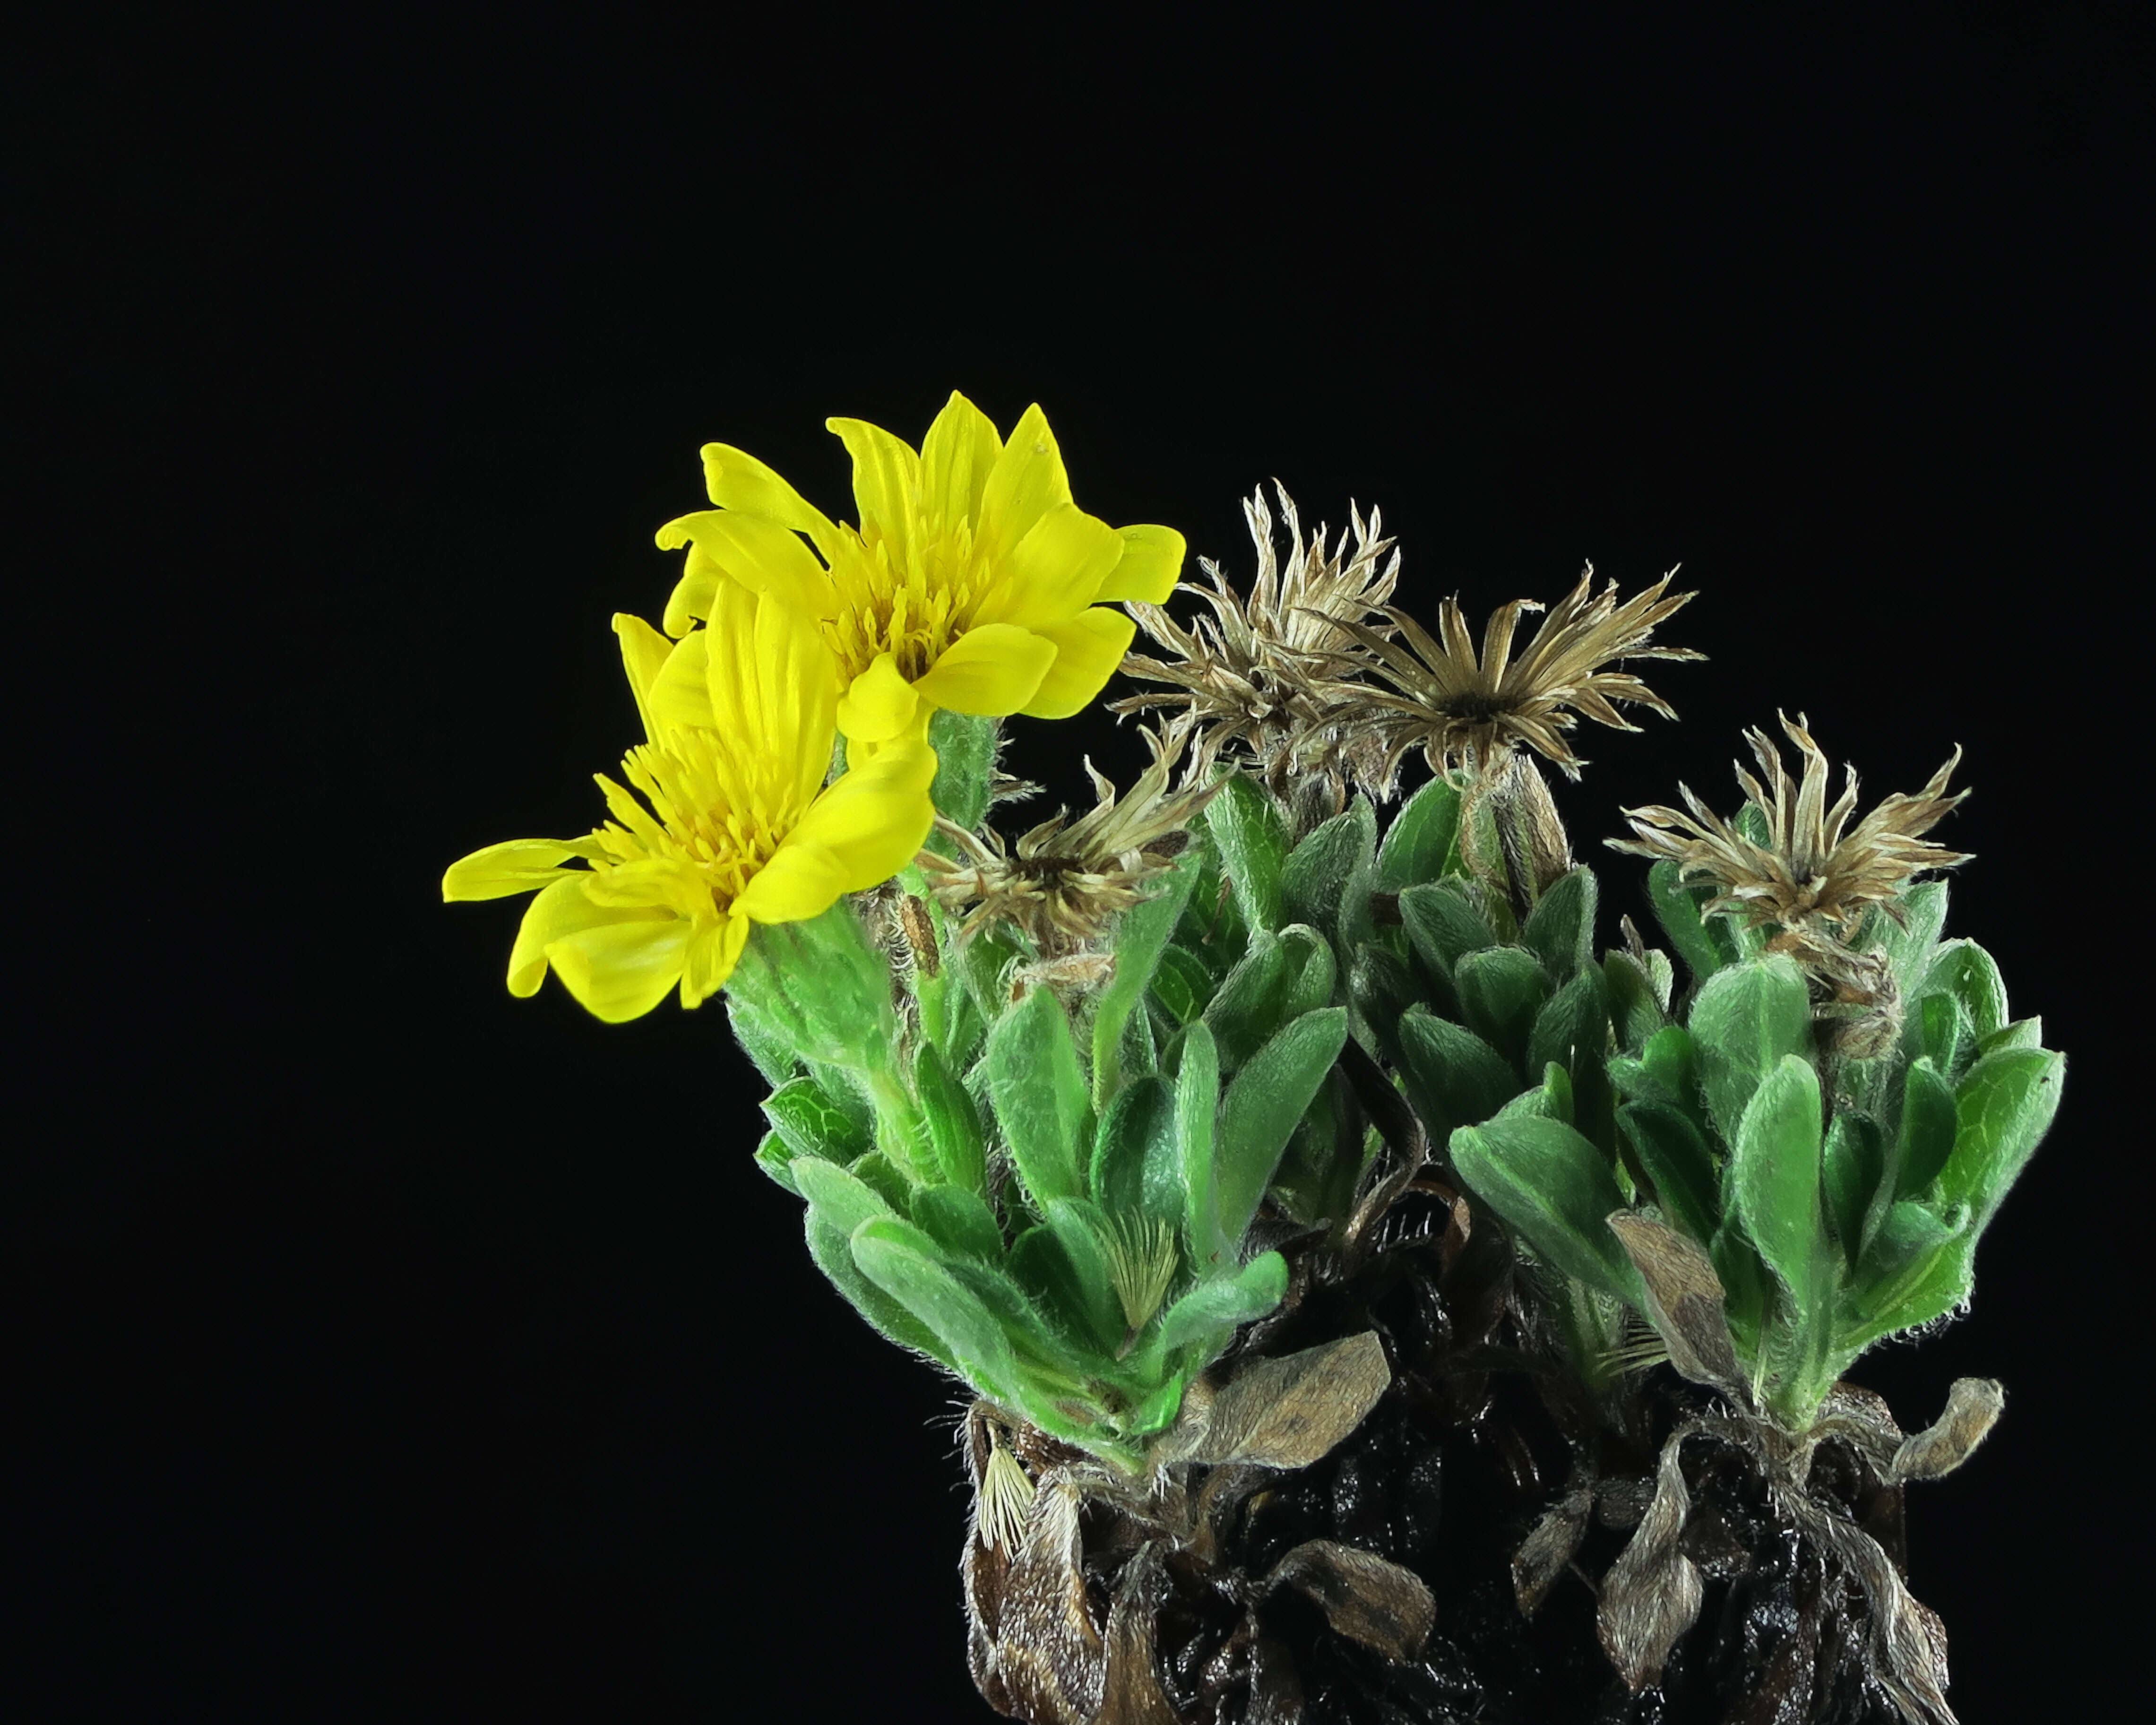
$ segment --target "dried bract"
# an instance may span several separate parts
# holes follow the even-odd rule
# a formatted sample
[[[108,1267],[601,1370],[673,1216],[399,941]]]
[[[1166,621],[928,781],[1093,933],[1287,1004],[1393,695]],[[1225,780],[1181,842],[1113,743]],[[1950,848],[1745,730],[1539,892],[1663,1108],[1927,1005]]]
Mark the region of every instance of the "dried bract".
[[[1171,866],[1187,841],[1186,829],[1218,788],[1195,784],[1188,772],[1175,790],[1169,786],[1188,736],[1186,727],[1145,734],[1154,759],[1120,799],[1112,783],[1086,762],[1098,798],[1096,807],[1071,821],[1065,809],[1030,829],[1009,846],[993,829],[979,835],[940,819],[937,824],[962,850],[958,860],[924,850],[917,858],[940,903],[952,914],[972,907],[958,932],[964,939],[988,922],[1003,920],[1018,926],[1045,960],[1067,958],[1095,941],[1112,918],[1147,895],[1148,882]]]
[[[1332,687],[1341,655],[1355,645],[1351,629],[1381,624],[1399,573],[1399,555],[1380,533],[1381,515],[1374,507],[1366,518],[1350,506],[1351,534],[1344,529],[1328,551],[1323,525],[1304,540],[1295,504],[1274,482],[1291,549],[1284,563],[1274,543],[1272,515],[1259,490],[1243,506],[1256,549],[1256,572],[1246,598],[1230,588],[1216,562],[1200,559],[1212,587],[1194,588],[1214,614],[1196,618],[1187,629],[1158,605],[1134,602],[1127,607],[1165,656],[1128,655],[1122,667],[1131,675],[1175,685],[1180,692],[1143,694],[1111,704],[1118,713],[1167,708],[1185,716],[1199,730],[1195,771],[1203,777],[1222,751],[1255,766],[1277,794],[1285,794],[1291,780],[1313,777],[1324,781],[1337,802],[1350,782],[1382,798],[1391,792],[1374,741],[1358,720],[1364,709],[1358,691],[1342,696]]]
[[[1617,711],[1615,701],[1644,706],[1671,718],[1675,712],[1637,676],[1604,668],[1624,659],[1703,659],[1697,650],[1646,645],[1652,629],[1696,595],[1665,593],[1674,569],[1655,585],[1620,606],[1614,582],[1595,594],[1590,563],[1575,588],[1547,613],[1524,651],[1512,657],[1512,639],[1522,613],[1544,609],[1536,603],[1516,599],[1491,614],[1478,656],[1456,598],[1440,605],[1437,639],[1405,613],[1389,606],[1384,614],[1404,642],[1357,622],[1342,625],[1362,651],[1353,662],[1390,685],[1390,693],[1354,681],[1327,685],[1335,699],[1360,706],[1362,731],[1378,742],[1388,776],[1417,747],[1435,773],[1462,764],[1485,776],[1524,745],[1576,778],[1583,764],[1565,737],[1581,715],[1620,730],[1638,730]]]
[[[1706,907],[1800,935],[1852,930],[1866,906],[1876,903],[1898,922],[1904,920],[1897,899],[1917,875],[1970,860],[1920,837],[1969,793],[1944,794],[1948,779],[1961,758],[1958,747],[1916,796],[1896,793],[1851,827],[1859,790],[1855,770],[1845,768],[1843,793],[1830,809],[1826,800],[1830,766],[1800,714],[1795,722],[1777,715],[1804,757],[1801,778],[1792,778],[1770,738],[1756,727],[1744,734],[1767,777],[1765,785],[1738,767],[1737,778],[1765,824],[1769,842],[1756,844],[1734,824],[1712,814],[1686,785],[1678,788],[1691,813],[1657,806],[1624,810],[1636,837],[1606,841],[1619,851],[1678,862],[1681,875],[1711,877],[1721,890]]]

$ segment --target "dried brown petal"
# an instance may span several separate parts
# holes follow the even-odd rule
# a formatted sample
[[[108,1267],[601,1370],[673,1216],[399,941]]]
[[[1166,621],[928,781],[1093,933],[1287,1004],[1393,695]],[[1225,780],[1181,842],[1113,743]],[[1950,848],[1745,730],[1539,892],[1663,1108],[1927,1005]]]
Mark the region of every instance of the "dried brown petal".
[[[1725,1293],[1707,1252],[1676,1230],[1645,1215],[1620,1210],[1606,1219],[1641,1276],[1648,1301],[1648,1312],[1676,1369],[1689,1379],[1721,1389],[1742,1402],[1749,1400],[1725,1313]]]
[[[1700,1571],[1679,1548],[1691,1502],[1680,1464],[1682,1429],[1666,1444],[1661,1455],[1655,1497],[1630,1542],[1603,1579],[1596,1623],[1601,1644],[1628,1687],[1635,1692],[1658,1680],[1671,1648],[1697,1617],[1704,1592]]]
[[[1543,1515],[1512,1558],[1511,1566],[1516,1599],[1522,1616],[1532,1617],[1573,1559],[1584,1537],[1594,1502],[1594,1492],[1583,1488],[1571,1491]]]

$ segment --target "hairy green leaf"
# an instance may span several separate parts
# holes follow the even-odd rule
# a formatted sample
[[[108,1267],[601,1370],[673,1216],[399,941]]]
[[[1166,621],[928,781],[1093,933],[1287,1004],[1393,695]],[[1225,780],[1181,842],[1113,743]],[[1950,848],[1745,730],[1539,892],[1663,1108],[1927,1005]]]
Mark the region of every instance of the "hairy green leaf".
[[[1231,1273],[1201,1281],[1169,1307],[1159,1321],[1161,1338],[1167,1350],[1192,1348],[1196,1354],[1216,1357],[1240,1326],[1271,1312],[1285,1296],[1287,1281],[1286,1264],[1278,1251],[1268,1251],[1235,1268]]]
[[[1337,938],[1347,951],[1373,937],[1368,900],[1373,875],[1377,832],[1375,814],[1368,798],[1358,795],[1347,811],[1321,824],[1296,845],[1284,864],[1281,878],[1282,915],[1291,922],[1306,923]]]
[[[1636,1271],[1604,1219],[1627,1206],[1605,1157],[1575,1130],[1553,1119],[1516,1116],[1460,1127],[1450,1136],[1452,1163],[1468,1185],[1541,1258],[1561,1272],[1638,1307],[1645,1303]]]
[[[1096,1105],[1103,1104],[1112,1091],[1119,1070],[1120,1041],[1127,1019],[1141,1001],[1207,860],[1201,850],[1191,847],[1149,896],[1122,914],[1112,937],[1114,968],[1107,984],[1096,995],[1091,1034]]]
[[[1689,1032],[1697,1049],[1703,1089],[1712,1119],[1725,1140],[1733,1143],[1748,1104],[1760,1082],[1785,1056],[1809,1055],[1812,1046],[1811,1015],[1807,985],[1794,963],[1784,954],[1718,969],[1700,990],[1689,1016]]]
[[[1487,948],[1463,956],[1454,973],[1466,1024],[1519,1070],[1528,1060],[1528,1044],[1537,1014],[1553,992],[1550,978],[1535,957],[1523,947],[1509,946]]]
[[[1415,954],[1434,974],[1450,978],[1459,960],[1469,952],[1496,945],[1496,935],[1488,921],[1470,900],[1466,882],[1450,878],[1434,884],[1411,887],[1401,892],[1399,902],[1402,921]]]
[[[1976,1231],[1987,1224],[2051,1125],[2059,1105],[2065,1065],[2063,1055],[2041,1049],[2013,1049],[1989,1055],[1972,1067],[1956,1088],[1957,1128],[1953,1149],[1939,1176],[1937,1188],[1942,1204],[1969,1206]]]
[[[1239,1243],[1254,1216],[1290,1137],[1344,1045],[1348,1023],[1345,1009],[1331,1008],[1306,1014],[1285,1026],[1235,1074],[1221,1100],[1216,1139],[1215,1162],[1220,1228],[1228,1241]]]
[[[1389,824],[1378,854],[1375,883],[1378,891],[1401,893],[1411,887],[1438,880],[1456,843],[1460,803],[1459,790],[1442,778],[1434,779],[1405,803]]]
[[[1656,1199],[1672,1223],[1702,1245],[1711,1244],[1721,1219],[1717,1197],[1717,1173],[1711,1148],[1690,1117],[1677,1107],[1655,1101],[1630,1101],[1617,1110],[1617,1122],[1642,1170],[1654,1186]]]
[[[986,1056],[989,1088],[998,1123],[1020,1178],[1037,1205],[1055,1199],[1084,1195],[1083,1147],[1091,1139],[1087,1089],[1068,1017],[1051,989],[1040,987],[1004,1013],[990,1033]]]
[[[1202,1020],[1189,1026],[1181,1050],[1173,1098],[1176,1147],[1183,1194],[1183,1235],[1188,1260],[1200,1278],[1216,1275],[1223,1264],[1233,1264],[1239,1240],[1228,1240],[1222,1229],[1215,1156],[1216,1127],[1219,1101],[1219,1070],[1216,1046]]]
[[[1277,930],[1282,921],[1281,875],[1288,853],[1288,834],[1280,811],[1247,775],[1235,771],[1208,806],[1203,818],[1229,880],[1238,910],[1251,931]]]
[[[1546,890],[1532,908],[1521,932],[1522,943],[1535,955],[1560,986],[1592,961],[1594,926],[1599,896],[1597,880],[1590,869],[1577,865]]]
[[[1133,1081],[1117,1094],[1100,1121],[1092,1150],[1091,1188],[1096,1199],[1109,1214],[1148,1215],[1180,1228],[1184,1209],[1183,1172],[1177,1131],[1173,1091],[1162,1077],[1149,1076]]]
[[[946,1182],[977,1193],[986,1192],[985,1147],[980,1120],[972,1096],[952,1073],[935,1044],[924,1040],[916,1051],[913,1076],[934,1158]]]
[[[1410,1008],[1399,1023],[1399,1059],[1409,1098],[1433,1144],[1445,1142],[1456,1127],[1491,1117],[1520,1087],[1518,1069],[1466,1027],[1438,1018],[1419,1006]]]

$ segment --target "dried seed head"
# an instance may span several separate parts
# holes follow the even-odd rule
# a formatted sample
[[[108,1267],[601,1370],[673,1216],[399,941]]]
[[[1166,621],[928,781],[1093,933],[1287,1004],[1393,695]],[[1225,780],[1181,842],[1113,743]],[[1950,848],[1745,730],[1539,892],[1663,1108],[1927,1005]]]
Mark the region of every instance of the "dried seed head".
[[[925,850],[917,858],[939,901],[952,913],[973,906],[958,932],[963,940],[990,920],[1009,921],[1029,937],[1044,962],[1068,960],[1098,938],[1111,919],[1147,895],[1147,883],[1170,867],[1187,842],[1187,827],[1218,788],[1195,783],[1188,773],[1173,791],[1168,788],[1188,732],[1186,726],[1166,732],[1145,732],[1153,759],[1127,794],[1119,798],[1113,785],[1086,762],[1099,798],[1095,807],[1072,821],[1063,809],[1009,845],[991,829],[983,837],[940,820],[937,825],[957,843],[963,855],[957,861]]]
[[[1403,611],[1388,607],[1383,614],[1404,639],[1397,641],[1358,622],[1340,625],[1361,650],[1346,662],[1389,685],[1389,691],[1349,681],[1327,685],[1335,700],[1359,708],[1354,727],[1379,747],[1386,775],[1419,747],[1434,773],[1462,764],[1485,775],[1525,746],[1576,778],[1583,764],[1565,738],[1581,715],[1620,730],[1638,730],[1612,704],[1621,701],[1675,717],[1672,709],[1635,676],[1604,668],[1625,659],[1697,660],[1705,656],[1696,650],[1646,645],[1652,630],[1696,594],[1665,595],[1671,574],[1620,606],[1614,582],[1593,594],[1591,563],[1573,590],[1546,614],[1524,651],[1513,657],[1512,640],[1521,614],[1544,608],[1522,599],[1502,606],[1491,616],[1479,658],[1456,598],[1440,605],[1437,639]]]
[[[1756,728],[1744,733],[1768,782],[1738,768],[1737,777],[1767,827],[1768,843],[1754,843],[1736,824],[1712,814],[1686,786],[1678,787],[1690,814],[1660,806],[1624,810],[1636,837],[1606,841],[1619,851],[1678,862],[1681,876],[1707,875],[1721,889],[1706,908],[1741,916],[1753,926],[1774,926],[1799,938],[1789,950],[1810,949],[1853,931],[1866,906],[1876,904],[1899,923],[1904,917],[1897,899],[1919,874],[1957,865],[1971,858],[1920,838],[1969,793],[1944,794],[1948,779],[1961,757],[1958,747],[1918,794],[1893,793],[1852,827],[1848,823],[1857,800],[1856,774],[1845,768],[1843,793],[1830,809],[1825,801],[1830,766],[1800,715],[1796,721],[1777,716],[1803,757],[1802,777],[1792,778],[1766,733]]]
[[[1111,1218],[1109,1235],[1104,1242],[1111,1285],[1133,1335],[1157,1312],[1174,1277],[1178,1260],[1174,1231],[1164,1222],[1152,1218]]]
[[[1230,588],[1216,562],[1199,560],[1213,585],[1194,588],[1213,612],[1183,628],[1160,606],[1132,602],[1128,608],[1165,656],[1128,655],[1122,667],[1128,675],[1176,685],[1178,692],[1144,694],[1111,704],[1118,713],[1165,708],[1195,725],[1199,737],[1194,772],[1206,777],[1217,755],[1250,763],[1281,797],[1293,782],[1317,778],[1337,803],[1351,782],[1382,799],[1392,792],[1373,739],[1355,721],[1362,703],[1330,690],[1342,657],[1353,647],[1355,627],[1389,636],[1383,606],[1399,578],[1399,554],[1381,534],[1381,513],[1373,507],[1366,519],[1350,505],[1351,532],[1344,529],[1329,549],[1322,524],[1305,541],[1296,506],[1276,480],[1274,484],[1290,547],[1284,563],[1274,542],[1274,519],[1260,489],[1243,506],[1256,550],[1256,572],[1246,598]]]
[[[993,1426],[988,1428],[989,1452],[977,1493],[977,1521],[982,1541],[1009,1553],[1016,1551],[1035,1497],[1035,1486],[1018,1459],[998,1441]]]

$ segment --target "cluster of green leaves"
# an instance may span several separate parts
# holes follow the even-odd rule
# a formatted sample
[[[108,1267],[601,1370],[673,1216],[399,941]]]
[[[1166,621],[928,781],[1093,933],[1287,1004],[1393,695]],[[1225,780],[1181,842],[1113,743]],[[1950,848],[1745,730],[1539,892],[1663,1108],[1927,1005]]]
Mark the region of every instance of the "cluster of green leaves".
[[[892,1339],[943,1363],[988,1399],[1106,1460],[1135,1469],[1145,1443],[1173,1423],[1190,1381],[1222,1354],[1240,1326],[1279,1305],[1288,1274],[1278,1251],[1250,1250],[1250,1227],[1291,1146],[1323,1121],[1329,1146],[1351,1128],[1329,1091],[1348,1028],[1330,945],[1312,931],[1252,937],[1218,900],[1221,860],[1201,834],[1156,892],[1123,916],[1112,931],[1109,978],[1067,1006],[1055,988],[1024,976],[1029,952],[997,927],[961,943],[932,902],[941,962],[909,974],[914,1011],[858,1039],[846,1059],[788,1025],[854,1021],[872,1010],[859,963],[826,961],[735,1000],[745,1041],[774,1082],[759,1164],[808,1204],[808,1242],[818,1266],[871,1323]],[[839,906],[818,937],[870,952],[884,1003],[891,982],[849,907]]]
[[[1659,1221],[1699,1247],[1685,1270],[1717,1292],[1745,1394],[1798,1426],[1863,1348],[1955,1309],[1969,1295],[1975,1240],[2052,1118],[2063,1065],[2030,1019],[2010,1024],[1996,966],[1971,942],[1941,940],[1946,887],[1920,884],[1854,942],[1887,952],[1907,1009],[1899,1042],[1871,1059],[1835,1058],[1799,968],[1659,863],[1648,894],[1691,986],[1659,951],[1595,948],[1596,876],[1577,867],[1545,889],[1522,920],[1462,861],[1463,786],[1441,778],[1412,797],[1383,833],[1366,800],[1293,842],[1281,810],[1250,778],[1229,776],[1163,887],[1113,927],[1106,979],[1065,997],[1029,974],[1022,939],[993,926],[962,943],[931,905],[942,962],[911,969],[908,1011],[892,1010],[890,968],[843,905],[732,993],[737,1028],[774,1084],[761,1165],[805,1201],[815,1261],[873,1324],[1038,1426],[1127,1467],[1176,1417],[1186,1386],[1284,1295],[1286,1266],[1252,1231],[1263,1214],[1309,1229],[1342,1229],[1362,1187],[1376,1134],[1340,1060],[1350,1037],[1399,1090],[1438,1157],[1539,1263],[1579,1371],[1593,1384],[1614,1373],[1629,1311],[1667,1326],[1635,1255]],[[947,758],[971,763],[936,792],[942,805],[978,819],[993,744],[960,737]]]
[[[1738,1361],[1767,1411],[1793,1429],[1807,1424],[1825,1394],[1866,1347],[1952,1312],[1969,1296],[1976,1240],[2050,1124],[2058,1103],[2064,1057],[2041,1047],[2039,1020],[2010,1022],[1996,964],[1972,941],[1941,941],[1948,889],[1938,880],[1914,886],[1899,902],[1902,922],[1877,914],[1854,944],[1887,952],[1906,1010],[1898,1041],[1871,1059],[1835,1058],[1799,967],[1735,919],[1702,911],[1708,888],[1680,885],[1674,863],[1654,866],[1649,894],[1668,937],[1693,973],[1690,1003],[1675,1017],[1640,984],[1635,960],[1614,952],[1602,962],[1615,1012],[1606,1068],[1614,1135],[1582,1113],[1568,1127],[1502,1118],[1453,1134],[1453,1158],[1471,1184],[1540,1255],[1577,1281],[1655,1319],[1632,1260],[1604,1224],[1619,1207],[1652,1211],[1709,1255]]]

